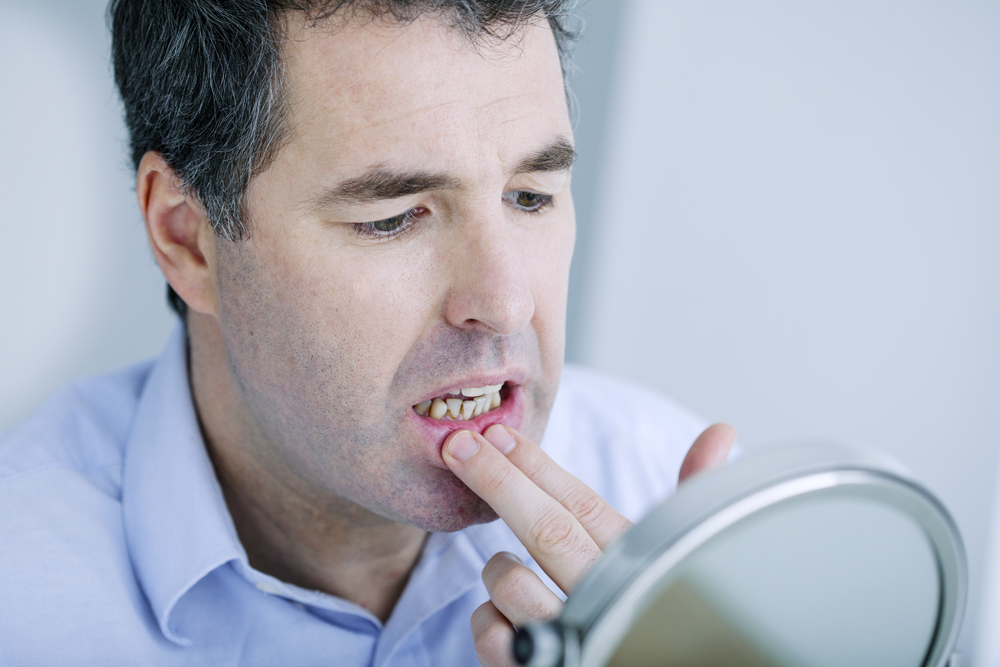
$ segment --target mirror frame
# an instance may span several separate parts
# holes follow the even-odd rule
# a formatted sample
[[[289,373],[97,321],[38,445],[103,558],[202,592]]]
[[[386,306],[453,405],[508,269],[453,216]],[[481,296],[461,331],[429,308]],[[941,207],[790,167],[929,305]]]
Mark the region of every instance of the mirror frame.
[[[922,666],[941,667],[947,663],[959,633],[967,595],[967,571],[965,552],[957,526],[945,507],[899,465],[882,455],[826,444],[766,450],[685,482],[674,496],[659,505],[607,552],[570,596],[559,619],[548,626],[535,626],[518,635],[529,635],[537,648],[528,665],[561,665],[565,667],[604,667],[637,618],[672,580],[671,570],[707,542],[743,520],[793,498],[824,496],[864,497],[889,505],[911,517],[925,533],[938,564],[940,598],[937,622]]]

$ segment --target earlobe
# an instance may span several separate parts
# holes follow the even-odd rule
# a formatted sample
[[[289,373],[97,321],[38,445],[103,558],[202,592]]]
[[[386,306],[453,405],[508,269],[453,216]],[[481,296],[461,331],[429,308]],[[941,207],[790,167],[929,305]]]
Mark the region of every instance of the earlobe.
[[[168,282],[190,309],[203,314],[213,315],[217,314],[214,232],[201,206],[194,198],[183,191],[180,180],[159,153],[150,151],[144,155],[138,168],[136,189],[139,207],[144,219],[148,239],[155,259]]]

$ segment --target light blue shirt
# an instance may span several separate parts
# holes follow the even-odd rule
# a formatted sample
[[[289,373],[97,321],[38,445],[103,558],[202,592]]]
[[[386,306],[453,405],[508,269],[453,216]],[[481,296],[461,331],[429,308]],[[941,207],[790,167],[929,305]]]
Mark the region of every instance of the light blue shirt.
[[[237,535],[201,435],[189,388],[183,329],[178,327],[161,357],[106,376],[82,380],[66,386],[0,441],[0,665],[203,665],[452,666],[477,664],[468,623],[473,610],[488,598],[480,577],[485,562],[499,550],[515,552],[537,570],[525,550],[501,521],[448,534],[431,534],[392,615],[384,624],[361,607],[340,598],[294,586],[252,568]],[[634,521],[673,490],[682,457],[704,425],[663,398],[582,369],[567,365],[543,445],[553,457]]]

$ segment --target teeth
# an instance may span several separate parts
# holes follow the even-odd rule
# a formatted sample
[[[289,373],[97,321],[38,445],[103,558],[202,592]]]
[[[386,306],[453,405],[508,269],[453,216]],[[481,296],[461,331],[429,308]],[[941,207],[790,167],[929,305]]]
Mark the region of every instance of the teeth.
[[[500,394],[503,384],[498,385],[472,388],[451,389],[445,397],[427,400],[412,407],[418,414],[436,419],[468,420],[472,419],[501,406],[502,401]]]
[[[481,396],[499,392],[503,385],[502,383],[501,385],[488,386],[477,388],[463,388],[460,390],[462,395],[469,398],[475,398]],[[459,390],[453,390],[452,393],[458,393]]]
[[[447,408],[445,402],[439,399],[434,399],[429,411],[430,416],[435,419],[441,419],[445,415]]]

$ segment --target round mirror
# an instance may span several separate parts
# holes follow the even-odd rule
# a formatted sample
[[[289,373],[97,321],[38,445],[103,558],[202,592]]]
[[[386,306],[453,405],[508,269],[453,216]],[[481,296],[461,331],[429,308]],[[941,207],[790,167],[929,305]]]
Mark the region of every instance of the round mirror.
[[[895,667],[943,666],[957,637],[965,595],[965,559],[957,529],[941,503],[892,463],[875,456],[829,446],[812,446],[766,452],[690,481],[613,546],[568,600],[563,614],[555,624],[522,630],[515,650],[522,664],[576,667],[728,666],[755,667]]]

